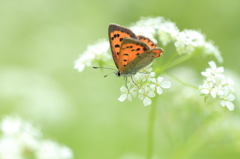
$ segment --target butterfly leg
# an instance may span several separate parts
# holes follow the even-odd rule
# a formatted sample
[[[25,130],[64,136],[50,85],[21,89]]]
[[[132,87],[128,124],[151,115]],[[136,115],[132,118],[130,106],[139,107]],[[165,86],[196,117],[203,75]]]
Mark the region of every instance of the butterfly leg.
[[[128,89],[127,81],[127,77],[125,77],[126,88]]]
[[[132,75],[131,78],[131,79],[134,84],[139,88],[137,89],[140,89],[136,83],[134,82],[133,77]]]

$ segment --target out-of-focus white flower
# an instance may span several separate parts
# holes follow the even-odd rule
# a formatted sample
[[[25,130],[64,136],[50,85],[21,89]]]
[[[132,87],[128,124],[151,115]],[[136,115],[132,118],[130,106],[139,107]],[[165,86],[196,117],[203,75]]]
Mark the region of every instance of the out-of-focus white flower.
[[[150,39],[155,43],[157,44],[157,41],[154,36],[156,32],[156,31],[153,27],[149,26],[133,26],[129,28],[137,35],[142,35],[149,38]]]
[[[223,57],[222,59],[221,53],[218,48],[218,47],[213,45],[215,44],[211,41],[207,42],[206,42],[203,47],[204,48],[203,51],[206,55],[214,55],[215,57],[218,61],[218,62],[222,63],[223,61]]]
[[[153,82],[154,84],[149,85],[152,87],[150,88],[156,89],[156,90],[158,94],[162,94],[163,91],[162,88],[170,88],[171,86],[171,82],[167,81],[163,81],[163,78],[162,77],[158,77],[158,78],[153,80]]]
[[[84,66],[92,66],[93,64],[97,64],[99,62],[106,62],[111,59],[111,56],[109,52],[108,53],[109,47],[110,49],[109,42],[106,40],[100,40],[100,41],[93,45],[88,46],[86,51],[76,60],[74,68],[77,69],[78,69],[79,72],[84,71],[82,70],[86,67]]]
[[[195,30],[186,30],[188,29],[184,30],[177,35],[175,45],[176,48],[180,55],[181,54],[190,54],[195,51],[195,50],[197,47],[201,47],[203,46],[205,42],[205,38],[204,35],[199,32]]]
[[[73,157],[72,150],[65,146],[60,145],[57,143],[50,140],[46,140],[41,142],[41,146],[39,148],[36,152],[36,158],[39,159],[72,159]]]
[[[0,123],[0,132],[2,132],[2,134],[0,134],[0,158],[3,159],[24,159],[28,157],[26,156],[34,156],[38,159],[71,159],[73,158],[73,154],[70,148],[61,145],[53,141],[44,139],[42,133],[30,123],[20,118],[11,116],[6,116]]]
[[[220,104],[223,106],[226,106],[229,110],[233,110],[234,108],[234,106],[232,102],[235,98],[233,94],[230,92],[234,92],[234,91],[233,87],[234,83],[232,79],[228,77],[225,77],[222,73],[224,72],[224,68],[222,67],[217,67],[214,61],[211,61],[209,62],[210,68],[207,68],[205,72],[202,72],[202,75],[206,77],[206,80],[204,80],[203,84],[199,86],[199,88],[202,94],[206,95],[204,96],[210,95],[214,98],[220,98],[221,100]]]
[[[149,87],[145,87],[147,86],[144,87],[139,90],[139,92],[138,96],[140,100],[143,100],[143,105],[146,106],[151,104],[152,102],[150,98],[148,97],[155,97],[155,94],[153,90]]]
[[[159,24],[158,31],[158,35],[159,39],[164,46],[171,42],[175,40],[179,32],[179,30],[176,25],[176,24],[170,21],[167,21],[163,22],[160,26]]]

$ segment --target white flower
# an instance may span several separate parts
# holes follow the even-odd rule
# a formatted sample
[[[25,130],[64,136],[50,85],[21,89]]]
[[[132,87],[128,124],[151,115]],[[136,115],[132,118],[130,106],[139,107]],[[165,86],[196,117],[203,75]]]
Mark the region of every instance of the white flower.
[[[175,46],[179,54],[190,54],[194,51],[196,47],[200,47],[204,45],[205,41],[205,39],[204,35],[199,32],[195,30],[184,30],[178,34],[176,38]]]
[[[229,92],[225,91],[223,95],[219,97],[221,98],[221,100],[220,104],[223,106],[226,106],[230,111],[234,110],[234,104],[231,102],[234,101],[235,97],[233,94],[229,94]]]
[[[122,102],[126,100],[127,99],[130,101],[132,101],[132,96],[135,97],[136,97],[136,87],[131,88],[130,90],[128,89],[124,86],[123,85],[120,89],[121,93],[121,96],[117,99],[121,102]],[[130,84],[127,86],[130,87]]]
[[[152,102],[150,98],[148,97],[155,97],[155,94],[151,88],[144,86],[146,87],[141,88],[139,91],[139,95],[138,96],[140,100],[143,100],[143,105],[146,106],[151,104]]]
[[[156,88],[158,94],[162,94],[163,91],[162,88],[170,88],[171,86],[171,82],[167,81],[163,81],[163,78],[162,77],[158,77],[158,78],[153,80],[153,83],[155,83],[150,85],[151,87],[151,88],[155,89]]]
[[[82,70],[86,67],[84,66],[92,66],[94,62],[95,65],[98,62],[107,62],[111,57],[110,53],[108,51],[110,47],[109,44],[110,43],[106,40],[100,40],[100,41],[93,45],[88,46],[86,51],[76,60],[74,68],[77,69],[78,69],[79,72],[84,71]]]
[[[39,148],[36,153],[36,158],[39,159],[72,159],[73,157],[71,149],[68,149],[70,148],[58,144],[58,143],[49,140],[45,140],[41,142],[41,146]]]
[[[177,36],[179,32],[179,30],[176,25],[176,24],[170,21],[166,21],[164,22],[160,25],[159,25],[158,29],[158,33],[159,39],[162,43],[164,46],[176,39]]]
[[[217,67],[215,62],[213,61],[209,61],[211,62],[207,62],[209,63],[210,67],[209,71],[213,73],[215,75],[216,75],[220,74],[224,72],[224,68],[222,67]]]
[[[227,78],[223,80],[224,91],[225,90],[229,90],[233,92],[234,92],[234,87],[233,89],[234,83],[234,82],[231,78],[227,77]]]
[[[156,18],[148,17],[141,17],[140,20],[135,23],[134,26],[138,26],[139,27],[143,26],[147,27],[151,27],[156,30],[165,20],[163,17],[154,17]]]
[[[217,66],[214,61],[210,61],[209,64],[210,66],[211,67],[206,69],[206,72],[202,72],[202,75],[206,77],[208,77],[207,78],[202,85],[199,86],[200,92],[206,95],[210,94],[213,98],[220,98],[221,100],[220,104],[223,106],[226,106],[229,110],[233,110],[234,108],[234,106],[232,102],[235,98],[233,94],[230,93],[235,91],[234,90],[233,87],[234,83],[232,79],[228,77],[225,77],[222,73],[224,72],[224,68],[222,67],[217,67]]]
[[[129,28],[137,35],[142,35],[149,38],[150,39],[151,39],[156,45],[157,41],[154,37],[155,33],[155,29],[153,27],[149,26],[133,26]]]
[[[42,133],[30,123],[21,119],[22,118],[8,116],[4,118],[0,124],[1,125],[0,130],[2,133],[2,135],[0,135],[0,158],[3,159],[23,159],[28,158],[29,154],[32,156],[36,156],[36,159],[71,159],[73,158],[73,154],[71,150],[65,146],[62,146],[55,142],[49,140],[45,140],[43,137]],[[52,145],[46,148],[46,141],[50,145]],[[40,151],[43,150],[44,148],[44,151]]]
[[[212,82],[204,81],[203,85],[200,85],[199,88],[203,94],[207,94],[206,95],[210,93],[213,98],[215,98],[217,93],[215,92],[217,91],[213,90],[213,83]]]

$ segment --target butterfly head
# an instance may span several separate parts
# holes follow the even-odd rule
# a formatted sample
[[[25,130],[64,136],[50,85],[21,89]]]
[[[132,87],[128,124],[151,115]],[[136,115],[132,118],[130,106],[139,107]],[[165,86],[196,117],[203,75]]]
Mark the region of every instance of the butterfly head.
[[[120,71],[119,70],[115,72],[114,72],[117,77],[120,77],[122,75]]]

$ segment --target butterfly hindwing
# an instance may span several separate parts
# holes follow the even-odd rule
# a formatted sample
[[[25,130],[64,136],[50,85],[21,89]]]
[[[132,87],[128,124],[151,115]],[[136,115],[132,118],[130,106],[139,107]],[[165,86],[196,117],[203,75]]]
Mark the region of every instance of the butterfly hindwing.
[[[149,49],[152,49],[156,47],[156,45],[153,41],[146,37],[141,35],[140,35],[138,36],[137,36],[139,40],[145,42],[147,44],[149,44],[147,45],[151,48]]]
[[[126,66],[126,70],[128,70],[123,73],[125,74],[133,74],[144,68],[150,64],[151,64],[154,59],[160,56],[163,51],[161,48],[155,48],[150,50],[149,50],[139,55],[130,63]]]
[[[135,59],[141,54],[145,52],[150,49],[148,45],[145,43],[136,39],[130,38],[125,38],[121,46],[120,53],[118,61],[118,68],[120,72],[124,74],[125,70],[126,72],[126,67]]]
[[[120,52],[120,48],[124,39],[124,38],[129,37],[136,39],[137,39],[137,37],[130,29],[114,24],[110,24],[108,29],[109,35],[110,46],[111,48],[112,54],[114,61],[115,64],[117,68],[119,68],[118,64],[118,60]]]

